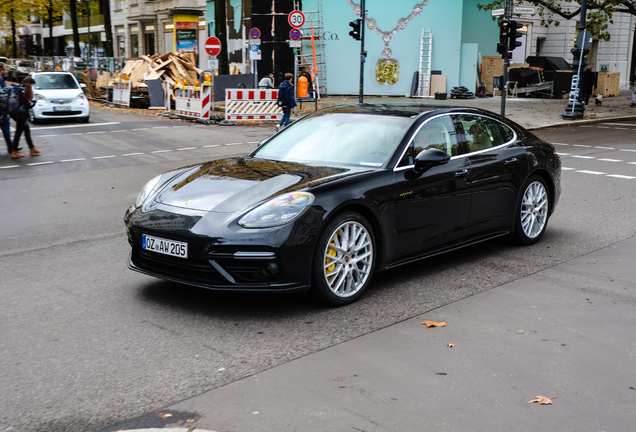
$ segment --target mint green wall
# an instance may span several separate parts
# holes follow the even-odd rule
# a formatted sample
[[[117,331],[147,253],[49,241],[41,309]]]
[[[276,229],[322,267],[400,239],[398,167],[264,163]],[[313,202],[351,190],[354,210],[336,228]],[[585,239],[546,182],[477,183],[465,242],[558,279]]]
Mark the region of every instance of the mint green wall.
[[[399,79],[396,85],[381,85],[376,82],[375,71],[378,60],[382,59],[383,42],[378,34],[367,29],[365,47],[368,54],[364,72],[365,94],[374,95],[392,95],[403,96],[410,92],[413,73],[419,70],[420,37],[423,28],[433,28],[433,49],[432,70],[441,70],[447,77],[448,89],[459,84],[461,35],[458,29],[462,27],[462,10],[464,0],[430,0],[421,14],[408,23],[406,29],[397,31],[389,45],[393,53],[391,57],[399,62],[400,72]],[[329,94],[357,94],[359,87],[359,65],[360,43],[349,36],[349,22],[357,18],[347,0],[323,0],[323,14],[326,47],[327,85]],[[394,29],[400,19],[408,17],[414,9],[412,8],[423,0],[404,0],[389,2],[385,0],[366,0],[366,7],[369,17],[375,20],[379,29],[386,31]],[[316,10],[315,0],[303,0],[304,11]]]
[[[481,11],[477,8],[477,4],[482,3],[487,3],[482,0],[463,0],[463,8],[464,18],[462,22],[462,43],[476,43],[480,46],[478,49],[482,56],[490,56],[497,55],[496,47],[499,40],[499,33],[498,22],[492,20],[491,11]]]
[[[477,70],[478,56],[478,44],[474,43],[463,43],[461,47],[461,53],[460,76],[459,84],[467,88],[472,92],[476,91]]]

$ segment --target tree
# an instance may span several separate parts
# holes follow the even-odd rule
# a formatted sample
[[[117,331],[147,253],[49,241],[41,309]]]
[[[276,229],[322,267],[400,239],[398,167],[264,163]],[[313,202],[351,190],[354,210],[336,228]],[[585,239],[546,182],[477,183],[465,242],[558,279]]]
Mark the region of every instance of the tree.
[[[636,16],[636,1],[632,0],[588,0],[587,5],[587,16],[586,29],[601,40],[610,41],[610,35],[608,29],[608,25],[613,23],[613,15],[616,13],[626,13]],[[526,1],[513,0],[513,4],[531,4],[538,7],[537,14],[541,19],[541,25],[546,26],[559,26],[559,21],[554,19],[554,15],[557,15],[568,20],[579,17],[581,8],[581,0],[524,0]],[[486,4],[478,4],[479,10],[490,10],[504,7],[504,0],[496,0]]]

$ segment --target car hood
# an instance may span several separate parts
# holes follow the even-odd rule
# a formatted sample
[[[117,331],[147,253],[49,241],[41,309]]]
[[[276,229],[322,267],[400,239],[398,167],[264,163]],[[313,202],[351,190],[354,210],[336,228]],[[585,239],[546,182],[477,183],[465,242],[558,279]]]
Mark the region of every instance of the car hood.
[[[79,87],[74,89],[33,89],[33,92],[40,94],[45,97],[48,101],[54,102],[58,99],[75,99],[79,94],[83,93]]]
[[[305,189],[318,184],[348,175],[369,170],[363,169],[319,166],[242,157],[212,161],[198,166],[179,175],[164,186],[155,198],[155,202],[165,205],[193,210],[223,213],[231,213],[250,208],[261,202],[284,193]]]

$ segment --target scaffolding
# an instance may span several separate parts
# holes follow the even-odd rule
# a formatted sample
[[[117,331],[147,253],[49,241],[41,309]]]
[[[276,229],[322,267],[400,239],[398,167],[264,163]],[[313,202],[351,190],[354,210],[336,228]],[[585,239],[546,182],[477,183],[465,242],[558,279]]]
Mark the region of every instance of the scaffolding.
[[[305,22],[301,29],[302,35],[300,52],[297,58],[298,66],[305,66],[310,69],[313,83],[314,90],[316,93],[315,98],[318,99],[327,93],[326,80],[325,45],[324,37],[323,14],[322,0],[316,0],[317,11],[303,11],[305,18]],[[293,2],[296,9],[300,6],[297,0]]]

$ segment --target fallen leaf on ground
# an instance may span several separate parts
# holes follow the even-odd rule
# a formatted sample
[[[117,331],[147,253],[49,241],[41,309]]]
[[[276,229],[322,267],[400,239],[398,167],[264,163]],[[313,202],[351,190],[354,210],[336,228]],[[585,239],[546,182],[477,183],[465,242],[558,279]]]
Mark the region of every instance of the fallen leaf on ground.
[[[158,415],[158,416],[162,418],[168,418],[173,416],[171,415],[173,414],[160,412],[156,414]]]
[[[455,344],[451,343],[450,343],[446,346],[451,347],[455,347]]]
[[[442,327],[446,326],[446,323],[443,321],[438,322],[430,321],[425,321],[420,324],[425,325],[428,327],[426,328],[435,327]]]
[[[548,405],[546,404],[552,404],[552,399],[557,397],[556,396],[556,395],[551,398],[546,397],[538,395],[535,399],[528,402],[529,403],[536,403]]]
[[[193,419],[188,419],[187,418],[186,423],[193,423],[197,420]]]
[[[114,187],[110,187],[107,189],[114,189]]]
[[[522,330],[518,331],[518,333],[523,333],[524,331],[525,330]]]

